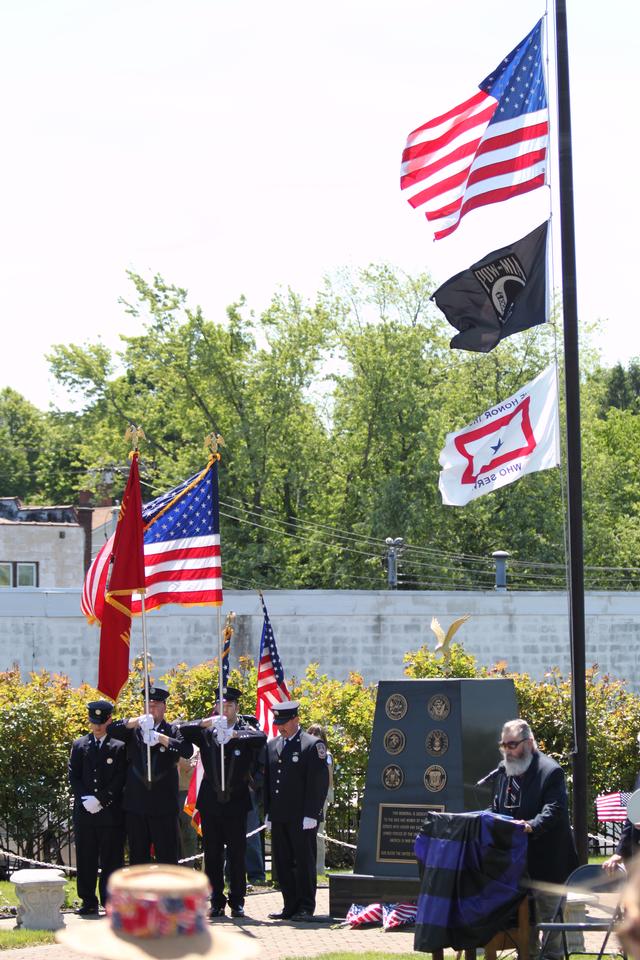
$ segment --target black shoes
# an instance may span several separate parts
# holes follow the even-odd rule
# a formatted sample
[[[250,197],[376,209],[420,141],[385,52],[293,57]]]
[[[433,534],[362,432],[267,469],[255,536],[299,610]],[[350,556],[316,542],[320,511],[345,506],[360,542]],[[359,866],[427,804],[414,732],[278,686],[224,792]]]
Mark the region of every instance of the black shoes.
[[[81,907],[77,908],[74,912],[76,915],[83,916],[99,916],[99,905],[91,905],[91,906],[83,904]]]
[[[312,913],[305,910],[301,910],[292,915],[291,920],[298,922],[314,922],[314,917]]]
[[[211,919],[217,918],[225,916],[225,911],[224,907],[212,907],[209,912],[208,916],[210,920]]]
[[[241,918],[245,917],[245,911],[243,907],[239,907],[235,908],[231,908],[230,914],[232,918]]]
[[[282,912],[269,913],[267,918],[274,920],[287,920],[292,918],[292,914],[284,911],[280,911]]]

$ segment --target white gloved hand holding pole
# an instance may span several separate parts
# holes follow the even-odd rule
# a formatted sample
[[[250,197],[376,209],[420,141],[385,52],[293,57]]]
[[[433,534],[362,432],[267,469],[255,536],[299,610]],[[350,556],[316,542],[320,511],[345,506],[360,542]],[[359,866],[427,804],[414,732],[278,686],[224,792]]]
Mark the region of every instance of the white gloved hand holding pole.
[[[318,820],[313,818],[307,817],[303,817],[303,830],[315,829],[318,825]]]
[[[154,725],[154,717],[150,714],[144,714],[137,718],[137,724],[140,729],[144,732],[146,730],[153,729]]]
[[[157,730],[152,728],[150,729],[143,729],[142,734],[144,743],[153,746],[157,744],[159,740],[159,734]]]

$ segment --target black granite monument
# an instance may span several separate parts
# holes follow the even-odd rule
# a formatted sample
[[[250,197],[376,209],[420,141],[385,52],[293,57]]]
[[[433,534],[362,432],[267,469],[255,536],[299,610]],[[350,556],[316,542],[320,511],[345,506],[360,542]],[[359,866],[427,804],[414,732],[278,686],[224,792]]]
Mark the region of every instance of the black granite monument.
[[[417,862],[413,852],[414,839],[428,810],[459,812],[483,809],[490,805],[491,783],[479,788],[476,782],[496,767],[500,759],[496,743],[503,723],[519,715],[513,682],[507,679],[438,679],[383,681],[379,682],[362,813],[360,822],[354,873],[330,875],[330,913],[337,917],[344,916],[352,903],[416,901],[419,887]]]

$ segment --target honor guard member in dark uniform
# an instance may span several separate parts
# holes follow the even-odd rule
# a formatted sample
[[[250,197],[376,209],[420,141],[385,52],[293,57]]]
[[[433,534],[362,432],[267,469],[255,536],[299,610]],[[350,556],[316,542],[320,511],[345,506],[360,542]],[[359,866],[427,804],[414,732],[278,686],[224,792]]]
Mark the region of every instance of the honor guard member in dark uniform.
[[[272,709],[274,721],[281,735],[268,743],[264,793],[265,823],[271,826],[273,858],[284,901],[282,912],[268,915],[273,919],[311,920],[314,914],[317,881],[316,864],[316,835],[328,789],[329,778],[325,743],[301,730],[298,715],[299,703],[292,701],[286,701],[274,705]]]
[[[123,799],[130,864],[134,865],[152,862],[151,849],[153,844],[156,861],[164,863],[177,864],[179,857],[179,784],[177,766],[180,757],[190,758],[193,750],[191,744],[184,741],[177,725],[169,723],[164,719],[168,690],[157,686],[149,686],[149,704],[150,714],[124,721],[116,721],[113,725],[113,734],[126,742],[128,766]],[[147,740],[150,744],[151,776],[149,781],[147,762]]]
[[[112,704],[104,699],[87,703],[91,732],[75,741],[72,746],[69,762],[69,780],[74,796],[73,818],[77,866],[77,893],[83,904],[76,912],[81,915],[97,915],[99,910],[96,888],[100,866],[99,894],[102,905],[106,904],[108,879],[111,873],[123,866],[124,848],[124,818],[121,802],[126,772],[126,756],[124,743],[110,735]]]
[[[229,883],[228,899],[232,917],[243,917],[246,888],[246,833],[247,815],[251,808],[249,787],[260,760],[266,740],[265,734],[247,723],[238,714],[238,702],[242,693],[229,685],[223,692],[223,705],[216,704],[217,715],[179,727],[184,739],[200,748],[204,773],[197,796],[196,807],[200,814],[203,839],[204,867],[212,888],[210,917],[224,916],[227,899],[224,892],[225,847],[227,856]],[[225,786],[223,791],[221,777],[221,741],[224,745]]]

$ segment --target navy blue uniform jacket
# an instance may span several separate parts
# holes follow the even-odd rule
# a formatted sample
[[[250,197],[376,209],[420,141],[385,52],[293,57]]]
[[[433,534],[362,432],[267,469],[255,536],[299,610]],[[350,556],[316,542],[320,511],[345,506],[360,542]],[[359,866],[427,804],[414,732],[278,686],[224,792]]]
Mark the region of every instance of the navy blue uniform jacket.
[[[249,785],[258,765],[260,753],[267,740],[263,732],[252,728],[243,721],[237,721],[233,728],[250,735],[240,738],[233,738],[224,746],[225,766],[225,792],[221,788],[220,747],[211,730],[200,727],[199,723],[184,724],[179,727],[185,740],[199,747],[204,773],[196,803],[197,810],[208,812],[216,816],[236,817],[247,813],[251,808]]]
[[[157,728],[159,733],[165,734],[170,740],[167,748],[158,744],[151,747],[151,784],[149,785],[147,775],[147,747],[143,740],[141,730],[137,728],[129,729],[124,721],[115,721],[109,726],[114,735],[122,739],[126,745],[128,766],[123,799],[123,810],[143,816],[153,816],[178,815],[179,809],[177,764],[180,757],[189,758],[194,748],[182,738],[177,725],[162,720]]]
[[[578,863],[576,850],[569,819],[567,794],[564,774],[557,762],[538,751],[533,754],[530,766],[521,778],[521,794],[519,811],[513,811],[514,818],[530,821],[533,831],[528,837],[527,866],[529,875],[533,879],[562,884]],[[504,807],[507,783],[507,777],[503,767],[494,782],[493,813],[513,813]]]
[[[313,818],[320,822],[323,817],[323,806],[328,792],[329,776],[325,746],[319,739],[299,729],[298,733],[288,743],[280,736],[268,742],[264,797],[265,814],[273,822],[301,821],[305,817]]]
[[[102,745],[98,751],[94,736],[90,733],[74,741],[71,750],[69,762],[69,782],[74,795],[74,805],[73,818],[76,823],[87,821],[96,826],[121,826],[123,822],[121,802],[126,773],[126,756],[124,743],[118,739],[114,739],[108,731]],[[81,796],[95,795],[104,808],[96,814],[89,814],[83,807]]]

